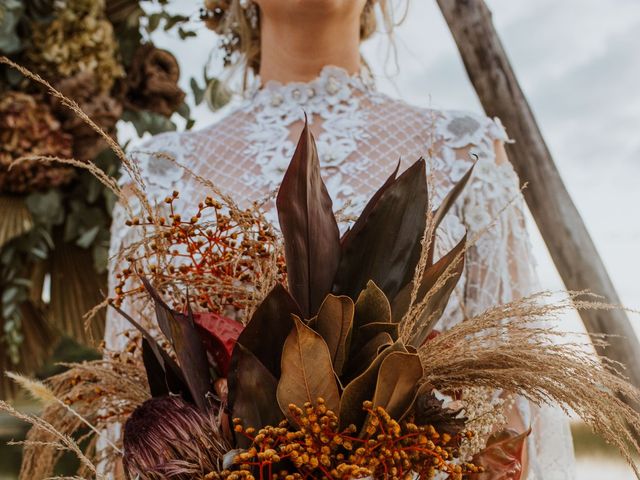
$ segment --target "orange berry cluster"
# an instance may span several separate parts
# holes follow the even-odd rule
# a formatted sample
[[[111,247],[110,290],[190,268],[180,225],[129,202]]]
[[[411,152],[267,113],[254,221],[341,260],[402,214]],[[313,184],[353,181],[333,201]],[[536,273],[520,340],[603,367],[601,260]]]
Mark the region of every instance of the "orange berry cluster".
[[[266,480],[328,479],[343,480],[369,477],[396,480],[412,479],[415,473],[425,480],[434,478],[437,472],[445,472],[451,480],[464,479],[470,474],[482,471],[479,467],[464,462],[454,463],[458,455],[457,448],[463,434],[453,437],[447,434],[440,435],[431,425],[420,426],[406,422],[401,423],[391,418],[383,407],[373,407],[372,402],[364,402],[363,407],[368,414],[367,424],[359,436],[354,425],[341,431],[337,415],[327,407],[322,399],[318,399],[315,405],[307,403],[301,408],[294,405],[289,405],[290,421],[283,421],[277,426],[268,426],[257,431],[252,428],[244,428],[238,418],[234,420],[236,434],[245,436],[251,440],[251,447],[235,456],[233,468],[219,472],[213,472],[206,476],[206,480]]]
[[[255,293],[267,271],[272,271],[274,263],[279,280],[284,276],[284,257],[278,253],[276,237],[270,226],[254,209],[242,210],[228,208],[210,196],[199,204],[196,213],[186,220],[176,211],[175,204],[180,194],[174,191],[165,201],[168,215],[155,218],[150,216],[144,221],[138,218],[127,221],[128,226],[152,232],[143,236],[142,248],[132,249],[127,256],[128,265],[117,274],[114,303],[119,306],[125,298],[142,293],[144,288],[139,280],[140,275],[152,279],[155,286],[170,297],[175,308],[185,308],[187,299],[182,296],[176,298],[176,292],[185,289],[171,287],[188,287],[191,302],[198,308],[207,311],[230,314],[245,310],[254,299]]]

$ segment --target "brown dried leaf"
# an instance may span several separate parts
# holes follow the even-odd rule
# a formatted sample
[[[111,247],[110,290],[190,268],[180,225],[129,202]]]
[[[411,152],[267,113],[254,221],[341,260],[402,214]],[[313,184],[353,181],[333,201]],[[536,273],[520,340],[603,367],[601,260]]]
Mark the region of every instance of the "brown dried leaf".
[[[353,323],[355,306],[353,302],[349,297],[328,295],[325,299],[319,311],[314,323],[313,328],[323,337],[326,342],[330,352],[334,370],[336,374],[340,375],[347,359],[347,353],[349,348],[348,343]]]
[[[382,362],[378,376],[373,402],[374,406],[382,406],[393,419],[401,419],[413,404],[418,388],[418,383],[423,375],[423,369],[418,355],[404,352],[392,352]]]
[[[388,323],[392,321],[391,307],[387,298],[384,293],[372,280],[368,281],[365,289],[360,294],[357,299],[355,306],[354,329],[358,329],[361,327],[371,323]]]
[[[406,352],[404,345],[400,342],[396,342],[381,352],[363,373],[350,382],[344,389],[340,403],[340,422],[341,428],[345,428],[351,424],[355,425],[359,430],[362,426],[366,418],[366,413],[363,409],[363,402],[372,400],[374,395],[379,371],[382,363],[386,357],[392,353],[397,351]]]
[[[281,375],[277,389],[277,399],[282,411],[288,416],[290,403],[301,407],[305,402],[317,403],[318,398],[323,398],[328,408],[337,412],[340,404],[340,396],[328,346],[320,335],[305,325],[298,317],[294,317],[294,327],[285,342],[282,354]]]

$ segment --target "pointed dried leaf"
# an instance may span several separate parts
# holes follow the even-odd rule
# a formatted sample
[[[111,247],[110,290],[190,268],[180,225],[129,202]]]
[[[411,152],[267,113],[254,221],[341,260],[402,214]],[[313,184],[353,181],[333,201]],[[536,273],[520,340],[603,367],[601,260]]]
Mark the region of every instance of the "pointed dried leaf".
[[[340,375],[345,364],[349,347],[347,343],[351,332],[354,316],[354,311],[355,307],[353,302],[349,297],[343,296],[337,297],[329,294],[324,301],[313,324],[310,321],[309,326],[318,332],[323,338],[327,344],[331,356],[333,367],[337,375]]]
[[[347,230],[341,239],[341,243],[344,244],[349,241],[349,236],[358,233],[364,226],[370,214],[374,209],[383,193],[395,182],[400,167],[401,161],[399,161],[395,169],[385,182],[373,195],[368,202],[360,215],[352,227]]]
[[[432,220],[434,226],[433,231],[433,235],[430,243],[431,248],[427,256],[427,265],[429,266],[433,264],[434,252],[434,248],[436,237],[436,232],[437,228],[448,212],[455,203],[461,193],[471,177],[475,164],[474,163],[465,174],[452,188],[445,197],[438,208],[436,210],[433,215]]]
[[[415,332],[409,344],[417,348],[421,346],[432,331],[445,309],[451,295],[459,281],[464,269],[464,250],[466,246],[466,234],[461,241],[435,264],[426,270],[422,280],[422,284],[418,292],[417,301],[422,301],[427,295],[431,295],[421,316],[416,325]],[[432,292],[437,282],[445,274],[446,279],[441,287]]]
[[[171,308],[167,305],[156,290],[144,276],[139,276],[147,292],[153,300],[155,309],[157,323],[160,329],[160,330],[170,343],[173,343],[172,334],[170,324],[170,320],[167,312],[171,312]]]
[[[334,284],[333,293],[344,294],[354,298],[362,291],[369,280],[373,280],[387,296],[393,298],[406,283],[405,279],[412,274],[420,257],[421,241],[425,228],[428,199],[424,160],[419,160],[386,188],[366,218],[347,238],[342,245],[342,253]]]
[[[167,310],[173,342],[173,347],[195,403],[201,410],[207,410],[207,396],[213,389],[209,363],[202,338],[197,330],[191,314],[185,315]]]
[[[257,309],[237,341],[254,354],[260,361],[272,374],[276,378],[280,378],[280,370],[282,350],[286,339],[289,335],[293,326],[292,314],[300,316],[300,312],[296,303],[283,286],[278,284],[271,291]]]
[[[351,355],[343,380],[349,381],[356,377],[369,367],[379,354],[382,348],[390,346],[394,343],[394,339],[389,333],[382,331],[373,336],[360,347],[352,350]]]
[[[142,342],[142,357],[152,398],[153,397],[159,397],[170,394],[180,395],[187,401],[194,402],[185,380],[177,365],[169,355],[161,349],[155,348],[147,339],[143,337]]]
[[[337,412],[340,404],[340,396],[331,361],[330,353],[326,343],[320,335],[308,327],[298,318],[294,316],[294,327],[284,345],[282,356],[282,371],[277,390],[277,399],[281,409],[288,417],[289,413],[288,407],[291,403],[300,406],[307,402],[316,404],[318,398],[323,398],[328,408]]]
[[[359,429],[361,429],[366,418],[366,413],[363,409],[363,402],[372,400],[374,395],[379,371],[382,363],[387,356],[396,351],[407,352],[401,342],[397,342],[392,345],[381,352],[363,373],[357,377],[346,386],[343,392],[340,402],[340,422],[341,428],[345,428],[352,424]]]
[[[423,378],[423,368],[418,355],[404,352],[392,352],[382,362],[378,376],[373,402],[374,406],[382,406],[392,418],[398,419],[403,417],[412,405],[418,389],[418,382]]]
[[[233,392],[234,401],[231,409],[233,417],[242,419],[244,426],[259,429],[268,425],[277,425],[284,417],[278,406],[276,394],[277,386],[277,380],[261,362],[247,349],[241,345],[237,345],[234,351],[238,373],[233,391],[229,391],[230,397]],[[242,447],[247,447],[249,442],[245,437],[237,436],[237,442]]]
[[[147,348],[147,360],[149,360],[149,366],[145,360],[145,369],[150,382],[154,382],[154,385],[158,386],[158,379],[149,377],[155,377],[159,374],[155,364],[160,366],[163,372],[164,379],[168,389],[172,393],[177,394],[181,394],[185,400],[194,402],[183,374],[179,366],[163,348],[159,345],[154,337],[143,327],[129,315],[111,303],[111,306],[133,326],[140,332],[143,338],[143,349],[146,342]],[[155,358],[155,363],[149,359],[149,352],[152,352]]]
[[[427,267],[424,272],[420,282],[421,283],[416,296],[416,302],[419,303],[437,282],[441,275],[445,272],[448,267],[462,252],[466,246],[467,235],[465,234],[461,240],[457,245],[434,264]],[[414,284],[411,282],[403,288],[393,300],[392,305],[392,314],[394,322],[400,322],[410,307],[411,295]]]
[[[473,457],[472,464],[485,467],[485,472],[471,475],[471,480],[521,480],[523,471],[522,459],[527,438],[531,432],[530,428],[529,430],[521,434],[510,430],[506,430],[493,435],[487,442],[487,448]]]
[[[302,310],[304,317],[309,318],[316,313],[326,295],[330,292],[340,256],[340,246],[339,231],[332,207],[332,202],[320,173],[320,166],[314,139],[306,123],[299,140],[296,150],[279,189],[276,203],[280,225],[284,239],[289,289]]]

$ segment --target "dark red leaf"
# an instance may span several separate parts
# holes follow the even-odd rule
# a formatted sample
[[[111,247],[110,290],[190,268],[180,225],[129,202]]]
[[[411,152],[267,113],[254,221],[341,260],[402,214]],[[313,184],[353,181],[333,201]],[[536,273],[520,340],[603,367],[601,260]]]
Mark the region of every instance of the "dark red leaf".
[[[162,396],[164,390],[166,393],[181,394],[185,400],[194,402],[183,374],[179,366],[157,342],[155,338],[135,320],[123,311],[114,305],[111,305],[114,309],[135,327],[142,334],[143,340],[143,361],[151,391],[153,396]]]
[[[186,315],[170,310],[166,311],[173,340],[173,347],[196,405],[203,410],[207,410],[207,396],[213,389],[210,367],[203,340],[195,325],[190,311]]]
[[[332,202],[321,176],[319,161],[313,137],[306,123],[293,157],[281,184],[276,202],[280,226],[283,233],[289,290],[301,308],[304,318],[309,318],[316,313],[325,297],[330,291],[340,257],[340,247],[339,232],[332,208]]]
[[[231,409],[233,417],[242,419],[244,426],[259,429],[268,425],[277,425],[284,417],[278,405],[276,394],[277,386],[277,380],[268,370],[249,350],[238,344],[234,350],[234,361],[237,373],[236,381],[233,390],[230,384],[229,398],[234,397],[234,401]],[[243,437],[238,437],[237,442],[240,447],[246,447],[251,443]]]
[[[221,376],[226,377],[229,369],[233,349],[244,327],[240,322],[212,312],[204,312],[200,313],[194,313],[193,318],[196,325],[202,337],[206,348],[215,361]]]
[[[359,232],[365,224],[370,214],[374,209],[383,193],[393,184],[397,177],[401,162],[399,161],[395,169],[382,186],[373,195],[352,227],[347,230],[341,239],[341,243],[344,244],[349,241],[350,236]]]
[[[291,296],[283,286],[278,283],[259,306],[238,339],[238,342],[255,355],[258,360],[267,368],[276,379],[280,377],[281,365],[280,365],[283,346],[293,327],[293,320],[292,315],[300,316],[299,308]],[[230,372],[230,382],[234,373]]]
[[[421,248],[421,240],[425,229],[428,200],[425,166],[424,160],[419,160],[386,188],[368,214],[353,230],[342,245],[342,254],[333,289],[334,294],[344,294],[354,299],[365,287],[368,281],[373,280],[389,298],[394,298],[397,293],[412,276],[420,256]]]
[[[475,162],[459,181],[458,181],[448,193],[434,213],[432,219],[434,226],[430,246],[430,250],[427,256],[427,265],[429,266],[433,264],[434,252],[434,248],[436,237],[436,230],[450,209],[454,204],[468,182],[475,166]]]

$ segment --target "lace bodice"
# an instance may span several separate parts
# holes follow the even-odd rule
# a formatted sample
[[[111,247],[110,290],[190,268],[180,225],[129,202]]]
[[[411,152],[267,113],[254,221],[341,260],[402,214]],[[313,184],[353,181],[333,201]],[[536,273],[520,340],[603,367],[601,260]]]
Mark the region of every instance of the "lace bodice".
[[[467,229],[471,238],[495,220],[494,224],[468,252],[464,276],[447,309],[439,329],[448,328],[463,318],[463,311],[472,314],[530,292],[537,286],[522,210],[523,204],[515,172],[509,163],[496,161],[495,143],[509,140],[499,121],[468,112],[421,109],[391,98],[375,90],[372,79],[365,75],[351,76],[341,69],[327,66],[316,80],[306,83],[277,84],[272,82],[250,90],[242,101],[221,120],[198,131],[164,133],[153,138],[132,154],[138,162],[150,199],[161,202],[171,190],[181,191],[181,201],[187,211],[207,195],[206,187],[177,164],[184,165],[194,173],[209,180],[239,203],[265,199],[275,221],[273,195],[292,156],[305,114],[317,141],[323,178],[334,201],[334,207],[346,216],[359,213],[367,199],[375,192],[394,169],[400,158],[402,171],[421,156],[425,158],[434,183],[434,200],[437,205],[454,183],[463,176],[477,157],[477,164],[470,182],[458,203],[439,229],[436,248],[440,253],[454,246]],[[550,427],[537,410],[531,420],[535,430],[531,444],[533,470],[530,479],[573,479],[571,441],[566,422],[555,419]],[[126,214],[121,206],[115,206],[111,253],[115,255],[131,233],[122,228]],[[118,317],[108,315],[106,342],[108,347],[121,347],[126,326]],[[174,158],[173,162],[152,152],[163,152]],[[544,475],[540,475],[539,465],[544,465]],[[543,429],[545,441],[539,441]],[[500,212],[513,200],[513,205]]]

